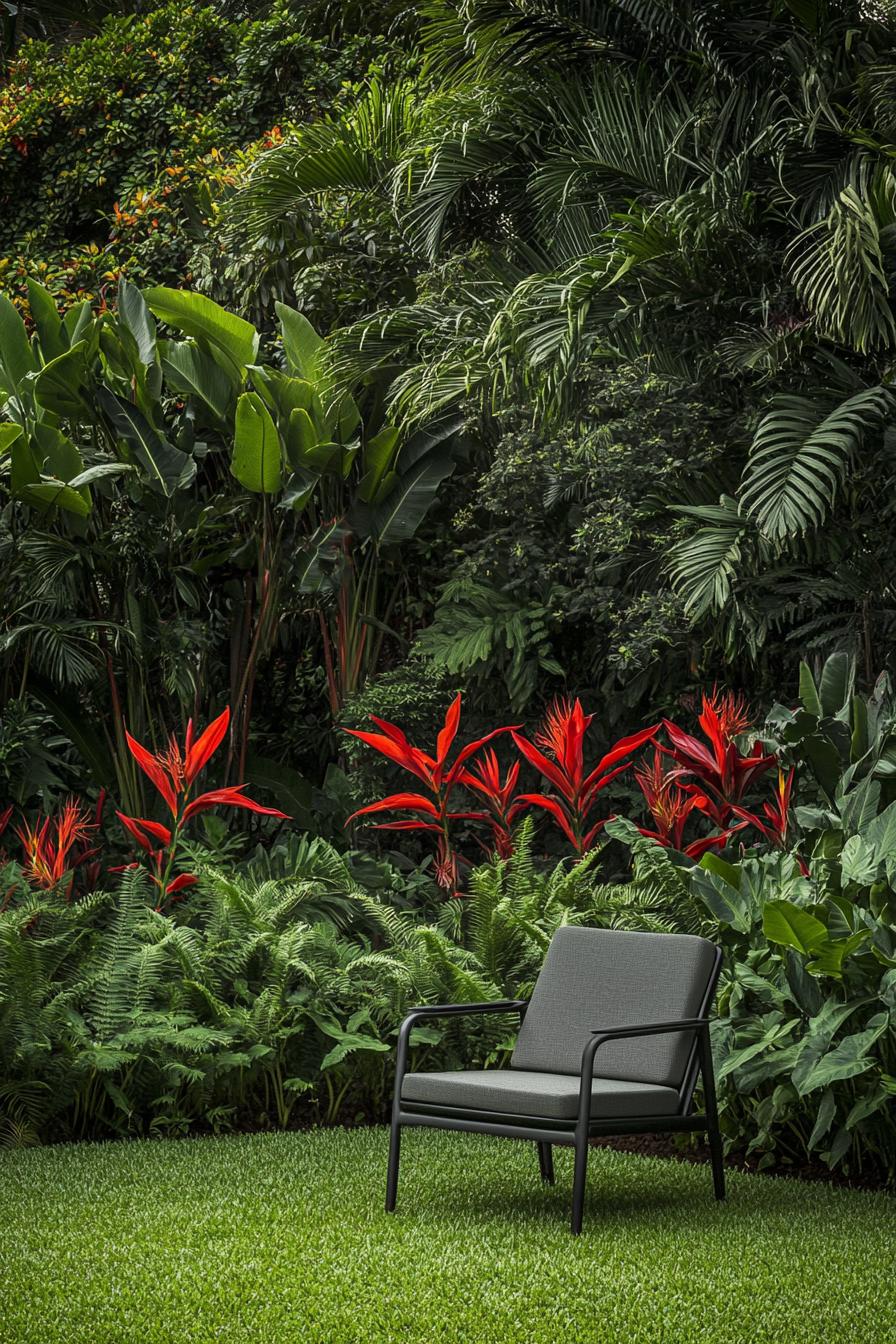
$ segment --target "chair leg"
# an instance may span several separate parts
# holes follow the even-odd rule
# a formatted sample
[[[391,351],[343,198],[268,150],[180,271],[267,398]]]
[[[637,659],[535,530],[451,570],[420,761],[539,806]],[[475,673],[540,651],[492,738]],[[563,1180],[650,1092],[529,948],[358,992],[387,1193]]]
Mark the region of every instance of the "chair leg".
[[[387,1188],[385,1206],[386,1212],[393,1212],[396,1205],[399,1172],[400,1158],[401,1129],[399,1124],[394,1118],[391,1125],[387,1177]]]
[[[552,1147],[550,1143],[542,1142],[538,1142],[537,1145],[541,1178],[544,1183],[553,1185],[555,1180]]]
[[[710,1040],[708,1030],[700,1032],[698,1044],[701,1071],[705,1096],[705,1109],[707,1125],[707,1136],[710,1150],[715,1198],[720,1201],[725,1199],[725,1179],[722,1141],[719,1125],[714,1073]]]
[[[577,1135],[575,1143],[575,1156],[571,1226],[572,1235],[580,1235],[582,1228],[589,1142],[587,1132],[583,1135]]]
[[[723,1202],[726,1196],[722,1141],[717,1119],[708,1126],[707,1134],[710,1151],[715,1198]]]

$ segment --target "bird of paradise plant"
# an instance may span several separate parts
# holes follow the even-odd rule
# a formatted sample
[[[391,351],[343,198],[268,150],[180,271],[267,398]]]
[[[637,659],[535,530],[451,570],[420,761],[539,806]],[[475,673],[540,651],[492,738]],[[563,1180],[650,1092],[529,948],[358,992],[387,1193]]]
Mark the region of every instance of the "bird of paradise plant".
[[[686,791],[699,793],[707,800],[702,810],[723,830],[732,815],[740,805],[749,787],[766,771],[777,764],[776,755],[766,753],[758,740],[746,754],[737,746],[736,737],[750,726],[750,718],[743,697],[715,691],[709,696],[702,695],[702,711],[697,720],[707,740],[702,741],[664,718],[663,725],[671,746],[660,748],[676,762],[676,773]]]
[[[521,754],[552,786],[553,792],[521,794],[516,800],[513,810],[514,817],[527,807],[536,807],[550,814],[579,856],[588,851],[606,822],[606,817],[593,822],[591,818],[601,793],[613,779],[631,766],[631,755],[656,735],[660,725],[653,725],[617,741],[586,775],[584,764],[584,738],[595,716],[585,714],[579,698],[574,703],[559,699],[554,702],[533,742],[513,730],[513,740]]]
[[[483,812],[451,810],[451,797],[457,786],[466,782],[464,776],[474,777],[464,767],[490,741],[514,728],[503,726],[468,744],[458,752],[451,765],[448,760],[457,735],[461,716],[462,698],[459,692],[447,711],[433,756],[411,744],[402,729],[373,715],[370,720],[380,729],[379,733],[360,730],[345,730],[420,780],[429,794],[406,792],[394,794],[359,809],[348,818],[346,825],[359,817],[389,811],[410,812],[411,817],[374,824],[376,830],[428,831],[436,835],[435,877],[439,885],[447,891],[456,892],[459,880],[460,857],[455,850],[451,836],[451,823],[461,820],[485,820]]]
[[[159,892],[158,909],[197,883],[197,877],[189,873],[173,874],[178,855],[178,841],[184,827],[194,816],[217,806],[238,807],[260,814],[288,820],[287,815],[277,809],[265,807],[244,795],[245,785],[222,787],[194,796],[194,784],[223,740],[230,724],[230,711],[228,707],[198,737],[194,735],[192,719],[188,722],[183,749],[172,734],[166,749],[154,754],[126,733],[127,744],[133,758],[154,785],[171,814],[171,826],[146,818],[134,818],[117,811],[120,821],[147,856],[150,875]]]
[[[25,820],[15,830],[23,849],[23,872],[30,883],[44,890],[60,889],[67,903],[71,900],[76,869],[89,864],[99,852],[95,840],[101,823],[105,794],[101,793],[92,817],[85,807],[74,798],[67,799],[55,815],[39,815],[32,824]]]

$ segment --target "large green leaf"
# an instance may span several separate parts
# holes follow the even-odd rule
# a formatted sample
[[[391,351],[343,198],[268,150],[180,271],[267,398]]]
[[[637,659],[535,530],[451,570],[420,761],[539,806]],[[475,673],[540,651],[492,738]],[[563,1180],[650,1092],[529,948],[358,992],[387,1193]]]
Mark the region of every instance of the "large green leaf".
[[[5,294],[0,293],[0,388],[13,397],[26,375],[36,371],[37,365],[27,335],[24,323],[16,308]]]
[[[822,717],[822,705],[811,669],[805,662],[801,662],[799,669],[799,690],[800,700],[807,713],[817,718]]]
[[[793,948],[807,954],[826,941],[828,934],[826,926],[807,911],[786,900],[774,900],[765,902],[763,913],[763,931],[770,941]]]
[[[27,485],[22,492],[24,498],[30,503],[43,509],[58,507],[79,517],[87,517],[91,510],[91,503],[77,489],[62,481],[57,480],[45,481]]]
[[[849,701],[853,689],[855,665],[851,656],[845,652],[834,652],[824,663],[818,689],[819,700],[824,714],[830,717],[838,716],[848,709]]]
[[[741,557],[747,522],[740,514],[736,501],[725,495],[717,506],[678,506],[678,510],[707,524],[671,548],[667,562],[673,588],[683,598],[686,611],[694,619],[723,608],[729,600]]]
[[[803,396],[779,395],[758,427],[744,476],[742,503],[746,512],[755,517],[762,532],[776,543],[824,524],[842,482],[847,464],[860,445],[869,426],[879,425],[892,408],[892,394],[884,387],[867,388],[836,407]]]
[[[368,523],[370,531],[379,546],[399,544],[411,539],[437,498],[440,485],[454,471],[455,463],[447,452],[437,452],[418,463],[402,476],[386,500],[371,508]]]
[[[88,377],[87,340],[80,340],[47,364],[36,377],[34,385],[35,398],[44,409],[64,419],[88,423],[94,420],[94,411],[84,394],[84,387]]]
[[[153,489],[167,496],[189,484],[195,476],[196,464],[192,457],[175,447],[154,428],[138,408],[102,386],[97,392],[97,397],[115,433],[127,446]]]
[[[51,293],[36,281],[30,278],[27,283],[27,288],[30,312],[37,334],[43,363],[47,363],[65,352],[69,345],[68,335],[62,321]]]
[[[359,484],[358,496],[367,503],[376,503],[387,497],[397,478],[393,467],[396,457],[400,431],[395,426],[387,426],[369,440],[364,451],[364,474]]]
[[[238,384],[213,357],[191,342],[162,341],[159,345],[163,373],[170,388],[181,397],[197,397],[208,407],[220,423],[226,424],[230,418]]]
[[[716,919],[722,924],[731,926],[740,933],[748,933],[752,926],[752,915],[751,904],[738,887],[733,887],[727,875],[713,870],[704,860],[709,856],[704,856],[698,869],[694,871],[692,878],[695,893],[702,899]]]
[[[237,379],[242,383],[245,367],[255,362],[259,343],[259,334],[251,323],[225,310],[206,296],[193,292],[156,287],[144,291],[145,301],[152,313],[163,322],[202,342],[208,342],[224,355]]]
[[[11,449],[13,443],[21,437],[24,431],[20,425],[11,423],[0,423],[0,458]]]
[[[279,490],[282,483],[282,452],[280,438],[270,413],[257,393],[243,393],[237,403],[234,444],[231,465],[231,471],[238,481],[249,491],[272,494]]]
[[[870,1019],[865,1030],[845,1038],[815,1062],[806,1072],[794,1077],[799,1095],[803,1096],[819,1088],[828,1086],[833,1083],[858,1076],[874,1066],[874,1059],[869,1057],[870,1050],[889,1025],[889,1014],[881,1013]]]
[[[280,325],[287,365],[290,373],[315,385],[319,382],[325,342],[318,334],[304,314],[278,301],[274,306]]]
[[[119,285],[117,307],[120,321],[134,338],[140,360],[146,368],[155,363],[157,355],[156,327],[143,295],[137,286],[123,279]]]

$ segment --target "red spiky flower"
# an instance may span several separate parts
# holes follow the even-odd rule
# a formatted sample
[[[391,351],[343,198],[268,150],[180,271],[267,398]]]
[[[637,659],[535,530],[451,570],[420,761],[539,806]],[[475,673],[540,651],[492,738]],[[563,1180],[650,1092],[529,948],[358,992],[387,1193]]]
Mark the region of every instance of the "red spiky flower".
[[[654,840],[663,847],[674,849],[697,861],[707,850],[723,847],[732,833],[730,829],[684,844],[685,825],[694,812],[705,814],[709,809],[709,799],[696,789],[689,791],[678,785],[676,771],[665,769],[663,753],[656,747],[652,761],[635,769],[634,776],[641,790],[654,823],[654,828],[638,826],[641,834]]]
[[[26,819],[15,829],[23,850],[23,871],[32,884],[44,890],[61,889],[66,901],[71,901],[75,870],[90,861],[98,851],[94,841],[99,823],[98,817],[93,819],[83,805],[73,798],[68,798],[55,814],[41,815],[31,824]]]
[[[380,729],[379,733],[346,729],[347,733],[365,743],[421,781],[428,793],[405,792],[394,794],[359,809],[347,819],[346,826],[358,817],[390,811],[409,812],[411,817],[376,824],[374,830],[422,830],[437,834],[435,872],[437,883],[447,891],[456,891],[460,859],[455,851],[450,834],[451,823],[461,820],[489,820],[482,812],[458,811],[451,809],[451,796],[456,787],[464,782],[465,766],[485,744],[502,734],[513,730],[507,726],[498,728],[462,748],[449,766],[449,759],[459,728],[462,698],[459,692],[448,709],[432,755],[411,744],[402,730],[390,722],[371,716],[372,722]]]
[[[764,802],[761,807],[766,819],[765,822],[755,813],[739,805],[732,806],[732,811],[758,830],[775,847],[783,849],[786,844],[789,828],[791,798],[796,772],[793,766],[786,775],[783,770],[779,767],[771,801]]]
[[[128,748],[140,767],[156,788],[173,817],[171,827],[150,819],[132,817],[117,813],[122,824],[148,856],[150,874],[159,891],[159,909],[169,900],[196,883],[197,878],[189,873],[171,877],[176,858],[178,838],[184,826],[194,815],[218,806],[228,806],[246,809],[255,813],[286,819],[288,815],[277,809],[265,807],[244,795],[245,784],[216,789],[192,797],[196,780],[224,739],[230,723],[230,711],[227,707],[196,739],[191,719],[187,726],[183,749],[172,734],[166,749],[156,753],[151,752],[126,732]]]
[[[491,827],[494,851],[499,858],[506,859],[512,855],[514,847],[511,826],[515,793],[520,771],[520,762],[513,762],[502,779],[500,766],[494,748],[485,748],[482,755],[469,769],[462,772],[461,783],[467,788],[477,793],[485,800],[488,811],[482,815]]]
[[[704,809],[719,828],[724,829],[735,807],[740,804],[747,790],[763,773],[776,764],[776,756],[765,752],[760,742],[756,742],[747,754],[741,751],[734,739],[750,725],[743,698],[714,690],[711,696],[702,696],[702,712],[697,720],[707,741],[689,734],[667,719],[662,722],[672,747],[663,749],[676,763],[678,776],[687,792],[695,791],[707,797],[707,805]]]
[[[617,741],[586,775],[584,764],[584,739],[594,715],[585,715],[579,698],[573,703],[558,699],[553,703],[533,743],[514,730],[513,739],[522,756],[552,785],[552,793],[521,794],[514,804],[513,815],[533,806],[545,811],[552,817],[578,854],[584,854],[592,846],[607,818],[592,822],[591,817],[600,794],[615,777],[630,767],[632,754],[655,736],[660,725],[654,725]]]

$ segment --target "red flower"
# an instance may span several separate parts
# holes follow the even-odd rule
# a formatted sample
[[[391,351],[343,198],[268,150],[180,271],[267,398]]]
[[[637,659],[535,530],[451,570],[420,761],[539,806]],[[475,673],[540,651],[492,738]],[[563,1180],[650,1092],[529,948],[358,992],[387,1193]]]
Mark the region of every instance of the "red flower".
[[[263,806],[244,795],[245,785],[229,786],[191,797],[194,783],[224,739],[229,725],[230,711],[228,707],[195,739],[192,720],[188,721],[183,748],[172,735],[164,752],[152,753],[126,732],[126,738],[131,754],[154,785],[171,813],[173,820],[172,828],[150,819],[129,817],[119,812],[118,817],[149,858],[151,875],[164,900],[196,883],[196,877],[185,874],[171,879],[179,835],[186,822],[195,815],[216,806],[233,806],[286,820],[287,813]]]
[[[450,823],[459,820],[489,820],[482,812],[450,811],[450,797],[456,785],[464,783],[465,765],[484,745],[499,735],[512,730],[509,726],[496,729],[461,749],[449,767],[448,761],[459,728],[462,700],[459,692],[446,713],[444,724],[437,737],[435,754],[431,755],[410,743],[402,730],[395,725],[371,715],[372,722],[382,731],[378,733],[356,730],[345,730],[422,781],[430,796],[408,792],[394,794],[359,809],[347,819],[346,825],[359,817],[386,811],[402,811],[414,814],[412,818],[378,823],[376,829],[431,831],[439,835],[435,867],[436,881],[448,891],[457,886],[459,861],[450,839]]]
[[[513,852],[513,840],[511,825],[514,797],[520,770],[519,762],[513,763],[502,780],[497,754],[492,748],[487,748],[480,759],[473,764],[470,769],[462,771],[461,780],[465,787],[478,793],[487,801],[488,813],[484,815],[491,827],[496,855],[502,859],[509,858]]]
[[[778,769],[776,785],[774,789],[772,802],[763,802],[762,809],[767,820],[763,822],[756,814],[738,805],[732,806],[732,810],[746,822],[757,828],[768,841],[780,849],[785,847],[789,826],[789,816],[792,792],[795,776],[795,768],[791,767],[786,777],[782,769]]]
[[[662,748],[678,765],[678,778],[695,777],[697,783],[684,783],[685,791],[702,793],[707,799],[706,811],[719,828],[724,828],[731,813],[754,781],[776,763],[776,756],[765,753],[758,741],[747,755],[740,751],[733,738],[749,725],[742,697],[714,692],[712,696],[702,696],[702,712],[697,720],[709,742],[704,742],[665,719],[663,724],[671,744],[671,749]]]
[[[693,812],[706,813],[709,809],[709,799],[697,790],[688,791],[679,786],[675,771],[665,771],[663,763],[663,755],[659,748],[655,748],[652,763],[635,770],[634,774],[643,794],[656,828],[637,827],[641,834],[654,840],[662,846],[683,852],[687,856],[697,861],[707,850],[724,846],[732,832],[728,830],[684,844],[684,832],[687,821]]]
[[[65,900],[71,900],[74,870],[92,859],[97,850],[92,841],[98,826],[98,820],[92,820],[84,807],[73,798],[69,798],[55,816],[39,816],[33,825],[25,821],[15,829],[24,850],[24,873],[33,884],[45,890],[56,888],[67,878],[64,889]],[[102,795],[98,808],[102,808]]]
[[[561,700],[555,701],[533,743],[514,731],[513,740],[524,757],[553,787],[553,794],[534,793],[519,795],[512,810],[514,816],[529,806],[535,806],[549,813],[580,855],[590,848],[606,819],[590,824],[590,818],[602,790],[619,774],[629,767],[631,754],[656,735],[658,724],[619,740],[586,776],[584,768],[584,738],[594,715],[585,715],[579,699],[574,704]]]

